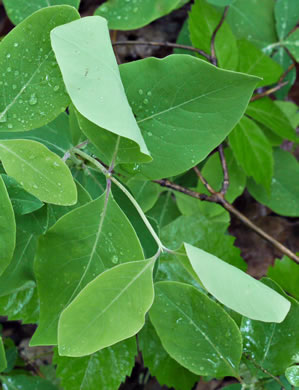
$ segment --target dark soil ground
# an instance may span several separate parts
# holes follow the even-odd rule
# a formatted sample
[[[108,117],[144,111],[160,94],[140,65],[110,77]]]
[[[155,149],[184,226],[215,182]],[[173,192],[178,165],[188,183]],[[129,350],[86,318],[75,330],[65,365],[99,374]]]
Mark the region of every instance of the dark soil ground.
[[[293,251],[299,251],[299,219],[282,217],[275,214],[269,209],[255,201],[246,191],[235,203],[236,208],[269,234]],[[241,250],[242,255],[249,267],[248,271],[254,277],[259,278],[265,275],[268,268],[281,254],[276,249],[245,226],[233,216],[229,232],[237,238],[235,243]],[[187,5],[181,9],[152,23],[148,26],[134,31],[118,32],[112,32],[112,40],[140,40],[166,42],[175,42],[179,32],[188,14],[191,5]],[[5,322],[5,319],[0,317],[0,323],[4,329],[4,335],[12,338],[19,347],[25,361],[31,360],[45,350],[28,347],[28,342],[36,327],[29,325],[22,326],[20,322]],[[139,46],[122,46],[116,48],[116,55],[119,63],[129,62],[151,56],[162,58],[172,53],[172,49],[155,47]],[[168,390],[165,386],[161,387],[154,378],[150,377],[147,369],[143,367],[141,358],[139,357],[130,378],[121,386],[121,390]],[[92,15],[95,10],[104,0],[81,0],[80,12],[82,16]],[[6,15],[4,8],[0,0],[0,37],[6,35],[13,27]],[[197,384],[194,390],[211,390],[223,388],[224,383],[214,380],[207,383],[202,381]],[[299,104],[299,80],[298,78],[289,95],[289,99]],[[291,150],[292,145],[287,142],[282,146],[287,150]],[[35,371],[39,368],[28,364],[27,369]],[[37,364],[48,364],[49,360],[37,361]],[[299,147],[295,152],[295,156],[299,159]]]

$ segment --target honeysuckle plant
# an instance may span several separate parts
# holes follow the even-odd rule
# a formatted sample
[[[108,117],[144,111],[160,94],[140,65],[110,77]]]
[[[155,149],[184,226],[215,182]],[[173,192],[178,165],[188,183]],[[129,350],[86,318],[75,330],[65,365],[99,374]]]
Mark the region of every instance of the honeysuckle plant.
[[[298,58],[298,30],[293,31],[298,20],[298,9],[291,0],[267,0],[257,6],[255,1],[230,0],[195,0],[175,47],[191,50],[161,59],[153,57],[118,65],[110,38],[109,29],[120,30],[136,29],[184,5],[187,1],[110,0],[99,7],[93,16],[81,18],[78,12],[79,1],[37,1],[30,6],[21,0],[3,0],[8,16],[16,26],[0,42],[0,153],[1,167],[0,190],[0,314],[14,320],[38,324],[29,346],[55,346],[54,362],[61,384],[14,370],[17,349],[5,339],[0,340],[0,378],[4,389],[17,389],[115,390],[131,372],[138,351],[142,353],[144,364],[160,383],[179,390],[188,390],[201,379],[233,377],[241,388],[297,387],[299,355],[298,257],[238,212],[231,203],[247,189],[253,197],[280,215],[295,217],[299,215],[299,166],[294,156],[278,146],[286,139],[296,144],[297,106],[284,100],[293,81],[289,61]],[[267,276],[259,281],[246,273],[246,265],[227,230],[231,219],[228,211],[238,216],[250,227],[278,248],[285,256],[270,268]],[[281,100],[269,98],[274,91]]]

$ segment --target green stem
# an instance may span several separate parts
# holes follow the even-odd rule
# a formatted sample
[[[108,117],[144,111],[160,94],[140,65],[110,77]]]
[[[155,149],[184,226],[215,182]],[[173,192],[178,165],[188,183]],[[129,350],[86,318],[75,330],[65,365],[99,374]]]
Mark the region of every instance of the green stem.
[[[164,247],[158,236],[150,223],[147,218],[142,209],[139,205],[138,203],[128,190],[116,179],[112,176],[111,181],[115,184],[122,190],[132,203],[136,209],[145,224],[156,242],[159,248],[162,252],[167,251],[168,251],[168,249]]]
[[[102,164],[92,157],[86,153],[74,147],[73,152],[79,155],[94,165],[108,178],[116,185],[120,188],[123,193],[127,196],[136,209],[143,221],[153,237],[156,242],[158,246],[160,251],[164,252],[168,250],[162,243],[147,218],[142,209],[138,203],[128,190],[115,178],[111,174]]]

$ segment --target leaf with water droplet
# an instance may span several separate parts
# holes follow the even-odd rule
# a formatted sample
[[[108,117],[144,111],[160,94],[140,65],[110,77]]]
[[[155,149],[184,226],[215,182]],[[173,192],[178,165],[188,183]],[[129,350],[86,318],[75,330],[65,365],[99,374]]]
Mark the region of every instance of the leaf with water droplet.
[[[135,145],[140,150],[135,152],[142,161],[152,161],[148,150],[127,100],[112,47],[106,19],[97,16],[92,16],[75,21],[53,29],[51,33],[51,42],[68,92],[74,105],[80,114],[93,123],[95,128],[99,128],[99,132],[104,131],[103,139],[107,132],[125,138]],[[111,114],[117,106],[117,116]],[[78,46],[82,49],[79,52],[73,48]],[[97,146],[102,144],[94,142]],[[74,69],[73,63],[77,63]],[[84,132],[89,135],[82,126]]]
[[[105,17],[108,20],[109,28],[119,30],[133,30],[142,27],[159,18],[169,13],[179,7],[188,2],[188,0],[125,0],[109,0],[102,5],[96,10],[95,14]]]
[[[54,362],[57,366],[56,374],[65,390],[98,390],[102,389],[111,390],[118,389],[121,383],[125,381],[126,376],[130,375],[135,362],[135,358],[137,351],[136,339],[133,337],[97,352],[93,355],[79,358],[74,358],[59,356],[58,351],[55,349],[54,358]],[[109,387],[107,387],[107,378],[109,378]],[[103,370],[105,375],[98,374]],[[94,368],[90,369],[91,365]]]
[[[289,296],[282,290],[278,284],[270,279],[264,277],[262,281],[265,285],[271,288],[291,303],[290,310],[284,321],[278,324],[251,320],[245,316],[242,321],[241,330],[244,342],[244,352],[250,356],[262,367],[273,375],[280,375],[284,373],[285,369],[294,363],[298,363],[299,340],[298,333],[299,302]],[[267,302],[271,305],[271,299]]]
[[[114,200],[111,194],[107,196],[105,192],[101,197],[78,208],[61,217],[53,227],[44,236],[40,238],[38,251],[36,257],[36,274],[41,304],[39,327],[33,337],[31,344],[37,345],[57,344],[57,324],[60,313],[76,296],[86,285],[105,270],[114,266],[113,256],[117,256],[118,264],[130,261],[143,259],[143,252],[139,241],[133,228],[125,215]],[[118,239],[112,239],[109,233]],[[83,225],[82,221],[89,221]],[[49,249],[56,247],[55,251]],[[63,266],[63,273],[60,271]],[[57,295],[57,291],[62,292]]]
[[[50,31],[57,26],[79,18],[79,13],[71,6],[55,6],[42,9],[30,16],[16,27],[1,40],[0,55],[0,68],[6,71],[0,73],[0,93],[2,97],[0,101],[0,131],[7,131],[7,127],[13,131],[23,131],[41,127],[54,119],[63,111],[69,103],[69,97],[64,93],[65,89],[57,63],[53,69],[52,64],[55,58],[50,41]],[[51,75],[51,85],[44,85],[39,81],[50,73]],[[45,59],[40,53],[40,49],[47,54]],[[60,86],[59,92],[54,90],[55,86]],[[6,121],[9,121],[10,126],[6,126]],[[44,111],[44,115],[39,114]]]
[[[78,9],[80,0],[35,0],[31,2],[22,0],[4,0],[3,3],[6,10],[8,16],[12,22],[16,25],[35,12],[42,8],[50,6],[65,5],[69,5]],[[18,42],[14,42],[14,47],[18,47]]]
[[[175,282],[157,282],[155,286],[155,300],[150,312],[150,319],[165,349],[172,358],[192,372],[198,375],[210,375],[214,377],[231,376],[238,377],[239,365],[242,352],[242,341],[240,331],[232,319],[221,306],[194,287],[183,283]],[[224,334],[228,329],[230,333],[229,337]],[[221,327],[214,325],[221,322]],[[176,319],[183,319],[177,323]],[[166,303],[169,305],[165,311]]]
[[[84,287],[78,295],[63,311],[59,319],[58,332],[58,346],[60,355],[71,356],[84,356],[128,338],[136,334],[143,326],[145,322],[145,316],[154,301],[153,274],[155,258],[146,260],[129,262],[114,267],[104,272]],[[96,295],[97,299],[93,299]]]
[[[148,148],[153,158],[152,162],[140,165],[139,171],[150,179],[159,179],[180,174],[188,170],[208,156],[226,137],[243,115],[253,91],[259,79],[253,76],[220,69],[194,57],[186,55],[172,55],[162,59],[150,58],[121,65],[120,71],[127,95]],[[151,91],[151,97],[146,98],[138,90]],[[191,148],[194,152],[190,153]]]
[[[0,157],[5,170],[7,174],[23,184],[24,189],[46,203],[51,203],[61,205],[71,205],[76,203],[77,199],[76,187],[69,169],[65,163],[54,153],[50,151],[43,145],[35,141],[27,140],[0,140]],[[54,167],[53,162],[59,163],[59,167]],[[61,186],[57,185],[61,182]]]

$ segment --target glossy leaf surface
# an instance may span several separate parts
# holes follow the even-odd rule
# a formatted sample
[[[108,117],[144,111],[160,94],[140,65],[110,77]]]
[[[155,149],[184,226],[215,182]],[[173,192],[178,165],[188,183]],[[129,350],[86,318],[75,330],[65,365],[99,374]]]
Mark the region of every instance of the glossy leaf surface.
[[[200,249],[185,243],[185,247],[187,255],[194,270],[209,293],[226,306],[243,315],[256,320],[267,322],[282,322],[290,309],[290,303],[275,291],[261,283],[237,268]]]
[[[139,145],[141,153],[148,155],[148,151],[126,97],[120,77],[118,68],[111,44],[107,22],[104,18],[96,16],[84,18],[52,30],[51,35],[51,42],[68,92],[76,109],[86,118],[97,125],[113,133],[131,140]],[[117,108],[117,115],[114,113]],[[76,67],[72,66],[76,62]]]
[[[154,295],[152,275],[155,259],[141,261],[122,264],[104,272],[87,285],[62,313],[59,320],[58,333],[58,342],[59,354],[67,356],[84,356],[128,338],[134,335],[143,327],[145,320],[145,315],[153,303]]]
[[[55,27],[78,18],[80,14],[71,6],[57,6],[43,9],[28,18],[15,28],[1,41],[0,56],[0,66],[2,70],[0,77],[0,89],[2,98],[0,104],[0,131],[23,131],[41,127],[56,118],[60,113],[64,111],[69,102],[69,98],[65,92],[63,81],[50,44],[50,31]]]
[[[0,263],[0,276],[8,266],[12,258],[14,252],[15,244],[16,226],[14,214],[13,209],[7,190],[3,181],[2,177],[0,177],[0,233],[0,246],[1,250]]]
[[[57,324],[60,313],[76,296],[85,286],[106,269],[123,262],[143,259],[143,252],[136,234],[128,220],[111,195],[106,197],[106,193],[97,199],[64,215],[46,234],[40,238],[36,258],[35,269],[41,303],[40,325],[32,340],[32,345],[43,344],[49,345],[57,343]],[[83,225],[83,220],[88,222]]]
[[[137,353],[137,348],[135,338],[131,338],[114,345],[101,350],[89,356],[78,358],[73,358],[61,356],[56,352],[54,356],[54,363],[57,364],[57,375],[60,379],[64,389],[69,390],[118,390],[121,383],[124,382],[125,378],[130,375],[135,362],[135,357]]]
[[[267,194],[263,187],[256,184],[250,180],[248,183],[248,188],[251,195],[257,200],[271,209],[278,214],[295,217],[295,216],[299,216],[299,206],[298,202],[299,194],[299,181],[293,179],[299,175],[299,163],[291,154],[278,148],[274,152],[274,172],[271,184],[271,195]]]
[[[299,287],[298,283],[299,277],[299,265],[285,255],[281,260],[276,259],[274,265],[269,267],[267,274],[267,276],[279,284],[283,289],[289,293],[299,301]]]
[[[58,388],[50,382],[42,378],[37,376],[19,375],[13,376],[1,376],[1,380],[3,385],[3,390],[13,390],[17,389],[28,390],[58,390]]]
[[[43,145],[35,141],[22,140],[0,140],[0,157],[7,174],[15,179],[22,185],[24,189],[32,194],[42,201],[60,205],[71,205],[76,203],[77,199],[76,187],[71,174],[66,164],[54,153],[50,151]]]
[[[171,357],[178,361],[181,365],[198,375],[228,376],[238,376],[238,366],[240,361],[242,348],[241,336],[239,330],[234,322],[219,305],[192,286],[176,282],[160,282],[155,284],[155,301],[150,312],[150,318],[164,347]],[[222,325],[221,329],[216,325],[219,321]]]
[[[153,58],[132,62],[121,66],[121,76],[125,86],[127,95],[147,145],[153,158],[151,163],[139,165],[134,170],[152,179],[157,179],[172,176],[186,171],[201,161],[225,138],[242,116],[258,79],[254,77],[219,69],[203,61],[189,55],[171,55],[161,60]]]
[[[269,324],[244,318],[242,322],[241,330],[244,342],[244,352],[248,354],[261,366],[272,374],[277,375],[283,374],[286,368],[292,364],[298,361],[298,350],[299,346],[298,329],[299,303],[294,299],[286,295],[277,284],[269,279],[264,279],[263,283],[275,290],[291,303],[291,308],[284,321],[279,324],[272,323]]]
[[[183,5],[188,0],[143,0],[129,1],[125,2],[121,0],[108,0],[96,10],[95,14],[103,17],[108,20],[109,29],[124,30],[133,30],[142,27],[159,18],[169,13],[179,6]]]
[[[10,19],[15,25],[19,23],[32,14],[42,8],[57,5],[69,5],[78,8],[80,0],[4,0],[3,2],[7,13]]]
[[[149,368],[151,375],[156,377],[160,385],[166,385],[174,388],[177,390],[190,390],[198,379],[196,375],[182,366],[167,353],[163,347],[159,338],[153,326],[150,321],[147,321],[144,327],[138,335],[139,346],[142,354],[144,365]]]
[[[270,143],[258,125],[253,121],[245,116],[244,116],[237,125],[233,131],[229,134],[229,143],[236,159],[242,167],[248,176],[252,176],[256,182],[263,185],[268,190],[269,190],[273,173],[273,163],[272,148]]]
[[[294,386],[299,387],[299,366],[290,366],[292,367],[288,367],[285,372],[285,375],[291,385]]]
[[[7,316],[9,321],[21,320],[23,324],[32,324],[38,322],[39,308],[39,303],[38,298],[35,286],[27,289],[23,290],[1,297],[0,298],[0,311],[1,315]]]

